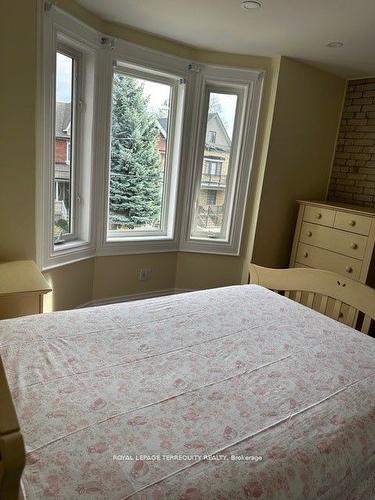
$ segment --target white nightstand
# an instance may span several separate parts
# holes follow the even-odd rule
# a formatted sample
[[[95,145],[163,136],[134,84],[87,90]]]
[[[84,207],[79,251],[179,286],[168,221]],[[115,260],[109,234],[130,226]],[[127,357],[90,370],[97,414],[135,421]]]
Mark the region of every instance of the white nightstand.
[[[13,301],[24,297],[28,298],[33,297],[38,297],[36,312],[43,313],[43,295],[53,290],[37,266],[33,261],[28,260],[26,261],[16,261],[0,263],[0,301],[10,299]],[[27,315],[31,311],[26,311]]]

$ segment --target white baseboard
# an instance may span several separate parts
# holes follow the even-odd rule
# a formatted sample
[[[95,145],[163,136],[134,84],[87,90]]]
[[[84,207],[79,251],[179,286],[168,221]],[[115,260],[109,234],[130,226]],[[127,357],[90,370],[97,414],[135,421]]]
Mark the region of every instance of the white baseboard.
[[[142,292],[135,294],[129,294],[121,296],[112,297],[106,298],[95,299],[76,307],[78,308],[93,307],[102,305],[106,305],[123,302],[133,301],[145,299],[170,295],[189,292],[195,291],[191,289],[181,289],[175,288],[173,289],[169,289],[159,290],[147,292]]]

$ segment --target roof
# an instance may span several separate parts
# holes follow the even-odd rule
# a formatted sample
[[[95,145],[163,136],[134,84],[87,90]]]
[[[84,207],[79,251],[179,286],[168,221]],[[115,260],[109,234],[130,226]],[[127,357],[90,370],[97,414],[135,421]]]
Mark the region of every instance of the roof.
[[[216,111],[212,113],[208,113],[207,126],[211,120],[215,120],[221,130],[225,140],[225,144],[220,144],[207,142],[207,137],[206,140],[206,149],[210,150],[221,151],[229,151],[231,147],[231,140],[229,136],[226,128],[220,116]]]
[[[71,103],[60,102],[56,102],[55,130],[56,137],[70,137],[70,132],[68,133],[67,131],[70,125],[71,119]]]
[[[164,138],[168,137],[167,136],[168,128],[168,118],[166,117],[161,117],[163,118],[158,118],[158,125],[161,132]]]

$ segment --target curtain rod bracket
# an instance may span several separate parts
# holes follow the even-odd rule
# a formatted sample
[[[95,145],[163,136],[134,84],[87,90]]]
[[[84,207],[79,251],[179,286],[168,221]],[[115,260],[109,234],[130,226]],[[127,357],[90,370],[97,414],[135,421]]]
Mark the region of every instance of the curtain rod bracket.
[[[115,38],[101,37],[100,44],[108,48],[113,49],[115,48]]]
[[[55,0],[46,0],[44,3],[44,10],[45,12],[49,12],[53,6],[57,4],[57,1]]]

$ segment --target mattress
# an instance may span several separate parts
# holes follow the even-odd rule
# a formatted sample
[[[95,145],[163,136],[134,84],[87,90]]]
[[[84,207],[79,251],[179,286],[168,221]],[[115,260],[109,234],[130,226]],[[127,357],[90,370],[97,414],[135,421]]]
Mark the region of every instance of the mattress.
[[[369,499],[375,497],[375,340],[257,285],[243,285],[126,303],[0,321],[0,351],[25,441],[27,456],[22,482],[23,495],[27,499],[177,499],[181,500],[262,498],[267,499]]]

